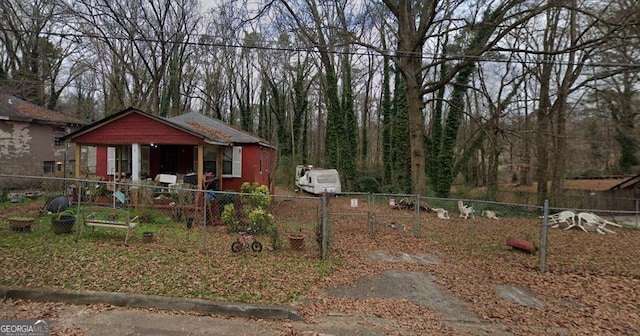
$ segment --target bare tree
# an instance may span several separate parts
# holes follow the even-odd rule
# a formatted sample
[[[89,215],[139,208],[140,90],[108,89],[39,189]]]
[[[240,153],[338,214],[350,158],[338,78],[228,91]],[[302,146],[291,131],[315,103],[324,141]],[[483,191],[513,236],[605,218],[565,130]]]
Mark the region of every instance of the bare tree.
[[[0,5],[0,57],[0,84],[3,90],[37,104],[48,108],[55,109],[59,98],[62,93],[79,73],[78,67],[64,67],[65,62],[73,58],[77,59],[82,57],[78,46],[73,38],[67,39],[65,33],[69,31],[65,24],[65,20],[70,18],[58,1],[42,0],[17,1],[12,0],[1,0]]]
[[[177,1],[159,0],[137,3],[125,1],[80,0],[73,3],[71,8],[78,20],[77,27],[82,33],[93,38],[96,54],[101,55],[103,63],[101,67],[105,77],[110,79],[105,83],[106,100],[110,105],[114,98],[122,103],[137,106],[157,114],[179,114],[186,106],[181,103],[179,94],[181,78],[188,55],[188,48],[199,23],[198,4],[196,0],[181,0]],[[114,108],[121,108],[118,103]],[[100,49],[107,53],[99,53]]]

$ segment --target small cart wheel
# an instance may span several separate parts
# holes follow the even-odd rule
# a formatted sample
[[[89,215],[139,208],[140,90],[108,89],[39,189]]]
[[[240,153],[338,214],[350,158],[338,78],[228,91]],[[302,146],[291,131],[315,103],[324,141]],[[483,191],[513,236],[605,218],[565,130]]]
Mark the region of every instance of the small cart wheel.
[[[236,241],[232,243],[231,247],[231,251],[235,253],[237,253],[241,251],[243,247],[241,242],[238,241]]]
[[[251,245],[252,250],[255,252],[260,252],[262,249],[262,244],[259,242],[258,241],[254,241]]]

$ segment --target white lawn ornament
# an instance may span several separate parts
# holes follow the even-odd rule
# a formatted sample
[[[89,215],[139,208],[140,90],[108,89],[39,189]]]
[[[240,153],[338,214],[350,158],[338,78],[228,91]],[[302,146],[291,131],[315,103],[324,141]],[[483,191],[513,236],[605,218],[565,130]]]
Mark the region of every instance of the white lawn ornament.
[[[467,205],[464,204],[462,200],[460,200],[458,201],[458,205],[460,212],[460,217],[465,217],[463,218],[467,219],[469,215],[473,218],[474,218],[473,212],[474,212],[473,208],[471,206]]]
[[[576,226],[575,218],[576,214],[572,211],[566,210],[555,214],[549,215],[549,224],[553,228],[558,228],[561,222],[567,224],[569,228]]]
[[[615,234],[615,232],[607,228],[606,229],[606,225],[611,225],[621,227],[619,224],[608,221],[604,219],[593,213],[582,212],[577,214],[578,222],[577,226],[583,230],[583,231],[588,232],[583,225],[583,223],[592,226],[598,233],[603,234],[608,233]]]
[[[432,211],[436,212],[439,219],[450,219],[449,214],[448,216],[448,211],[442,208],[433,208]]]
[[[490,219],[499,219],[496,214],[496,212],[489,210],[485,210],[480,214],[484,217],[486,217]]]

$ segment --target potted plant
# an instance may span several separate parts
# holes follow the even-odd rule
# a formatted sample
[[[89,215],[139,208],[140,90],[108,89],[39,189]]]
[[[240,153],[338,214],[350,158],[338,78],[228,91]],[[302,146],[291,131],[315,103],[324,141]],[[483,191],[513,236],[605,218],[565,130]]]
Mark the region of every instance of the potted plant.
[[[70,233],[73,231],[73,227],[75,223],[77,214],[77,210],[74,206],[73,208],[68,208],[61,212],[55,213],[51,218],[51,227],[53,232],[57,234]]]
[[[291,222],[287,224],[288,234],[288,238],[291,249],[295,250],[299,250],[303,248],[305,239],[305,236],[302,231],[302,224],[295,222]]]
[[[152,231],[144,231],[142,234],[142,241],[146,243],[150,243],[153,242],[154,238],[154,232]]]

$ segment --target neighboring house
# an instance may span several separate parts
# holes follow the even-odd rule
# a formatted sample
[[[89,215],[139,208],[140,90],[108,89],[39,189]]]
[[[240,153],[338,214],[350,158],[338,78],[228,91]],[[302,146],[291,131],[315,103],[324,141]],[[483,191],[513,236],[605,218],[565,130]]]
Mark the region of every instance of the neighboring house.
[[[624,180],[623,182],[617,184],[608,190],[635,190],[636,192],[640,190],[640,174],[637,174]]]
[[[264,140],[196,112],[192,112],[171,118],[164,118],[144,112],[134,108],[128,108],[124,110],[88,125],[68,135],[67,139],[76,145],[76,156],[78,160],[75,168],[76,176],[80,176],[88,172],[109,180],[126,180],[134,183],[150,179],[155,180],[160,174],[176,176],[177,182],[184,181],[204,188],[239,191],[243,182],[259,183],[273,188],[273,176],[276,160],[276,152],[274,147]]]
[[[31,103],[10,95],[0,94],[0,156],[2,160],[0,167],[0,173],[9,174],[32,175],[38,176],[47,173],[58,172],[62,173],[71,172],[74,165],[74,146],[66,144],[62,139],[65,135],[85,124],[82,120],[59,113]]]

